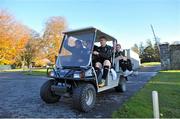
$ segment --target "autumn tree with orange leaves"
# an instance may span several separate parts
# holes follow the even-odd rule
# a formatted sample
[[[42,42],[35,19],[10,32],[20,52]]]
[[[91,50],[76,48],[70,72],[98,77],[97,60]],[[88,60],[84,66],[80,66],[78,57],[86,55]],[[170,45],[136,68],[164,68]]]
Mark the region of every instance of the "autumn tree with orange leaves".
[[[14,64],[16,61],[20,53],[23,52],[25,46],[28,41],[29,37],[29,29],[27,27],[16,21],[14,17],[6,11],[4,10],[0,10],[0,64]]]
[[[19,58],[21,59],[22,63],[25,63],[23,64],[29,67],[32,62],[37,62],[39,60],[43,59],[45,55],[43,54],[42,49],[44,48],[43,43],[43,41],[39,34],[40,33],[35,32],[37,31],[31,30],[30,31],[30,36],[27,43],[24,48],[24,50],[21,54]]]
[[[57,56],[59,51],[60,46],[63,38],[63,36],[62,32],[67,29],[67,25],[66,21],[63,17],[57,16],[55,17],[51,17],[47,20],[45,30],[43,35],[44,47],[45,45],[44,50],[46,52],[46,56],[53,64],[55,61],[55,56]]]
[[[67,28],[66,20],[62,17],[59,16],[55,17],[50,17],[47,21],[46,23],[44,32],[42,37],[35,31],[25,26],[16,20],[11,14],[4,10],[0,10],[0,65],[3,64],[10,64],[10,65],[14,64],[17,66],[21,66],[22,64],[28,66],[29,66],[31,62],[41,62],[42,59],[47,59],[51,61],[53,63],[55,63],[55,56],[57,56],[63,38],[62,31],[66,30]]]

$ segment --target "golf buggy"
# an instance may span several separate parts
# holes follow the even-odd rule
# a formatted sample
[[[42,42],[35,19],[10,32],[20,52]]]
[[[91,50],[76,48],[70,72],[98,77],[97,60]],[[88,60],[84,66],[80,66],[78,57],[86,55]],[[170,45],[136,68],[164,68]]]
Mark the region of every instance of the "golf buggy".
[[[64,36],[60,50],[59,49],[59,54],[56,60],[55,68],[47,69],[47,73],[51,80],[46,81],[42,86],[40,90],[40,95],[43,101],[47,103],[53,103],[58,102],[60,98],[66,94],[73,98],[73,104],[75,108],[81,111],[87,112],[91,110],[94,106],[96,101],[96,94],[106,90],[114,88],[118,92],[122,92],[126,91],[126,79],[122,75],[121,71],[117,71],[113,69],[115,54],[112,55],[112,68],[109,70],[107,78],[103,87],[99,87],[98,82],[97,75],[95,70],[92,64],[93,50],[94,44],[97,44],[99,42],[98,39],[100,36],[104,36],[107,38],[107,42],[113,44],[111,45],[116,45],[117,40],[109,35],[95,28],[91,27],[92,28],[87,28],[65,32],[64,31]],[[82,47],[80,51],[75,45],[78,45]]]

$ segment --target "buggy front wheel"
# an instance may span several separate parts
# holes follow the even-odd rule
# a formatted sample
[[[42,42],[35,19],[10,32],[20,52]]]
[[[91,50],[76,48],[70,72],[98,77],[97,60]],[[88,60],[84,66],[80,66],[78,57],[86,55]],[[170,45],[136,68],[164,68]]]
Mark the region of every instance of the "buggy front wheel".
[[[47,103],[55,103],[59,101],[60,97],[61,96],[56,95],[51,89],[51,86],[54,85],[55,85],[55,80],[49,80],[45,82],[42,86],[40,90],[40,93],[41,99]]]
[[[75,108],[81,111],[86,112],[90,111],[94,106],[96,101],[96,91],[93,85],[91,84],[82,84],[80,85],[73,90],[73,103]]]

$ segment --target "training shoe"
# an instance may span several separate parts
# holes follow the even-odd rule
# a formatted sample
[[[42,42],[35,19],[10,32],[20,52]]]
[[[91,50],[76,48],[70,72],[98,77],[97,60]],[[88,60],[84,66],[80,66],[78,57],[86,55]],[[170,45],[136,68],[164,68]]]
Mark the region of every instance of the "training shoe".
[[[139,73],[138,71],[133,71],[133,73],[136,77]]]
[[[103,87],[105,84],[105,80],[103,78],[100,84],[98,84],[99,87]]]
[[[127,70],[123,72],[124,76],[126,77],[132,74],[134,72],[132,71]]]

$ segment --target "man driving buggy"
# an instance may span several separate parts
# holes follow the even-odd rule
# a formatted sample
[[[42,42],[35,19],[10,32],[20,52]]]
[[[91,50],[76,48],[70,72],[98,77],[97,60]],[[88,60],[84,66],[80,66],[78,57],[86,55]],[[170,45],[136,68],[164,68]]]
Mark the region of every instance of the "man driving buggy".
[[[72,59],[70,60],[74,61],[78,61],[73,63],[77,63],[77,65],[82,65],[87,63],[85,62],[89,62],[85,59],[87,58],[84,58],[85,54],[87,54],[88,50],[87,52],[87,48],[84,48],[82,42],[80,40],[76,39],[75,41],[75,45],[74,46],[70,46],[68,43],[71,38],[69,38],[69,39],[65,41],[65,43],[64,47],[72,53],[72,57],[71,55]]]
[[[111,63],[110,60],[111,62],[112,51],[112,47],[106,44],[107,40],[108,39],[104,36],[100,36],[102,37],[99,37],[100,45],[100,47],[96,47],[93,52],[94,57],[96,57],[95,69],[97,74],[98,80],[99,87],[100,86],[104,86],[106,78],[107,78],[108,72],[111,67]],[[101,70],[103,67],[103,74],[101,74]]]

